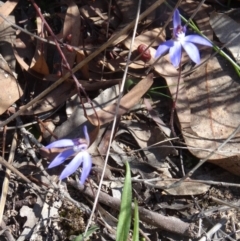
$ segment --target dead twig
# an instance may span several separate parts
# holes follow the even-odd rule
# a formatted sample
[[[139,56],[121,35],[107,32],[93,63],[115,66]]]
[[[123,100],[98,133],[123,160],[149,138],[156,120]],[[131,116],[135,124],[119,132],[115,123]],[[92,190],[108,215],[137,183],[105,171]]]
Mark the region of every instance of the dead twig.
[[[6,169],[5,176],[2,188],[1,198],[0,203],[0,225],[2,225],[2,221],[4,209],[6,201],[8,191],[9,183],[9,182],[11,171],[10,169]],[[15,129],[15,132],[13,136],[11,148],[10,153],[8,160],[9,165],[11,165],[13,161],[15,156],[15,152],[17,145],[17,133]]]
[[[146,208],[139,207],[139,212],[140,220],[144,221],[145,222],[149,225],[160,228],[164,230],[189,237],[194,238],[196,234],[192,230],[192,224],[188,223],[186,223],[177,218],[173,217],[167,217],[155,212],[145,209]],[[117,210],[120,210],[121,199],[114,198],[105,193],[101,192],[100,193],[99,198],[99,202]],[[68,184],[69,184],[75,188],[83,194],[91,198],[91,199],[95,199],[95,196],[94,196],[91,188],[87,186],[79,185],[79,183],[73,180],[68,179]],[[132,210],[134,210],[134,204],[132,204]]]

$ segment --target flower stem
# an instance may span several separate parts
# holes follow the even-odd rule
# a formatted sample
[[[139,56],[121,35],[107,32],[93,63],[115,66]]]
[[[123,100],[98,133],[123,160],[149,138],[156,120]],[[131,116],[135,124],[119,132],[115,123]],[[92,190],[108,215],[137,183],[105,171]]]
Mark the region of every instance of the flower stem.
[[[182,68],[181,70],[181,61],[180,59],[179,68],[178,75],[177,86],[176,90],[175,99],[173,100],[171,112],[170,121],[170,126],[173,136],[173,137],[177,137],[174,127],[174,114],[176,107],[176,105],[178,97],[180,82]]]

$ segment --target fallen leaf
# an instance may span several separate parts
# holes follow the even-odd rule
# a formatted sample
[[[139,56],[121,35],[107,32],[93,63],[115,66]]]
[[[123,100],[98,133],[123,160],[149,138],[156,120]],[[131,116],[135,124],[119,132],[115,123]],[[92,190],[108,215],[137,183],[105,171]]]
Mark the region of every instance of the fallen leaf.
[[[4,58],[0,54],[0,89],[5,90],[0,92],[0,114],[4,113],[13,103],[21,97],[23,93],[22,90],[17,81],[12,73],[12,72]]]
[[[27,220],[24,225],[23,228],[23,230],[18,240],[21,241],[23,241],[27,239],[30,235],[32,230],[38,221],[39,217],[36,217],[35,213],[34,213],[33,209],[27,206],[23,206],[20,210],[20,215],[23,219],[23,217],[27,218]]]
[[[146,107],[146,108],[148,111],[150,116],[155,122],[161,130],[166,136],[170,137],[171,131],[164,122],[160,118],[158,114],[153,108],[149,100],[150,99],[144,98],[144,103]]]
[[[137,9],[136,7],[138,3],[138,1],[136,0],[116,0],[117,8],[121,13],[120,12],[122,22],[121,23],[118,27],[117,31],[115,32],[114,33],[112,37],[119,33],[126,25],[136,18]],[[121,35],[119,38],[114,41],[113,40],[112,46],[115,46],[121,42],[125,39],[128,38],[129,34],[128,33]]]
[[[119,116],[122,115],[128,111],[135,105],[139,102],[141,98],[149,89],[153,83],[153,76],[154,75],[150,74],[145,78],[143,79],[136,85],[125,95],[122,97],[120,102],[118,114]],[[112,105],[109,105],[102,110],[98,111],[97,114],[101,125],[108,123],[113,120],[114,117],[116,113],[117,104],[116,103]],[[98,126],[98,120],[95,114],[88,116],[88,119],[93,125]]]
[[[0,52],[3,57],[7,62],[12,71],[15,72],[16,63],[16,59],[14,57],[13,49],[12,44],[16,37],[16,31],[9,22],[5,21],[0,24],[0,34],[1,32],[0,39]],[[8,21],[12,22],[10,23],[15,23],[15,16],[11,14],[6,17]],[[4,3],[2,2],[0,2],[0,5]],[[1,7],[0,9],[1,11]]]
[[[240,114],[239,109],[240,97],[240,86],[238,82],[235,74],[231,74],[224,60],[220,63],[216,57],[209,60],[208,64],[206,66],[202,66],[190,76],[184,80],[186,84],[188,98],[190,103],[191,113],[191,127],[195,135],[183,129],[182,131],[185,141],[190,148],[189,149],[193,154],[199,158],[205,158],[209,153],[209,151],[217,147],[226,140],[239,124]],[[219,151],[217,151],[210,157],[209,161],[222,167],[235,174],[240,175],[240,167],[238,164],[240,155],[239,150],[239,144],[240,132],[236,136]]]
[[[224,44],[229,42],[230,41],[230,43],[226,45],[226,47],[232,54],[237,62],[240,63],[240,47],[239,43],[240,39],[240,36],[236,37],[236,35],[239,35],[240,29],[240,24],[238,23],[228,16],[226,14],[213,12],[210,16],[210,23],[216,35],[220,41]],[[232,41],[231,40],[234,38],[236,38]]]
[[[71,80],[66,80],[60,85],[50,92],[50,93],[45,96],[45,98],[40,100],[35,103],[30,107],[23,112],[22,115],[32,115],[41,113],[49,111],[57,107],[63,103],[69,98],[75,94],[77,93],[77,91],[75,87],[75,83]],[[101,82],[93,82],[95,81],[90,82],[81,80],[79,80],[79,83],[82,84],[83,88],[87,91],[96,91],[100,89],[101,88],[107,88],[116,84],[119,83],[119,80],[109,80]],[[23,109],[23,106],[19,107]]]
[[[31,40],[30,36],[22,32],[20,32],[15,40],[13,44],[13,49],[15,57],[22,69],[28,72],[35,77],[39,79],[42,79],[43,76],[40,74],[29,68],[29,66],[34,55],[35,51],[35,47],[32,40]]]
[[[10,1],[6,1],[0,8],[0,14],[1,14],[6,17],[14,10],[19,1],[17,0],[8,0]],[[4,19],[0,17],[0,24],[1,24],[5,21]]]
[[[172,188],[164,189],[164,186],[169,186],[176,182],[176,180],[172,179],[174,180],[162,180],[154,184],[157,185],[154,187],[158,188],[163,189],[165,193],[176,196],[183,195],[198,195],[206,193],[209,189],[210,187],[210,185],[205,184],[201,183],[201,184],[189,181],[182,182],[180,186]]]
[[[63,30],[63,39],[70,45],[74,46],[78,46],[80,37],[81,23],[80,13],[78,7],[74,2],[73,0],[69,0],[71,1],[67,1],[68,7],[65,17],[64,21]],[[70,68],[74,65],[76,55],[76,51],[70,51],[66,48],[64,48],[63,51],[64,54],[70,67]],[[64,75],[68,70],[64,68],[62,68],[63,74]]]
[[[49,73],[49,69],[45,59],[46,53],[46,45],[42,42],[43,41],[37,40],[37,42],[34,56],[33,56],[30,68],[31,69],[43,75],[48,75]],[[45,37],[43,32],[42,34],[42,31],[43,25],[42,21],[40,17],[37,17],[36,20],[37,24],[38,36]]]
[[[88,122],[86,117],[84,116],[84,108],[86,108],[87,113],[89,116],[94,113],[94,112],[90,103],[84,103],[84,107],[83,109],[81,104],[79,102],[78,104],[72,115],[71,115],[69,119],[60,126],[59,126],[55,129],[54,134],[60,138],[68,136],[68,138],[76,138],[80,136],[84,136],[83,130],[82,129],[82,125],[85,124],[89,125],[88,131],[90,131],[91,127],[90,123]],[[117,98],[119,94],[119,89],[118,85],[116,85],[109,88],[108,88],[100,93],[96,98],[92,100],[92,102],[96,111],[103,109],[107,106],[116,103]],[[98,83],[102,84],[105,82],[100,82]]]
[[[88,64],[85,65],[80,69],[85,79],[89,79],[89,71]],[[85,58],[85,56],[84,51],[77,51],[76,62],[77,64],[84,60]]]
[[[163,133],[162,132],[158,127],[154,126],[149,126],[145,124],[147,123],[140,123],[136,121],[132,120],[128,126],[127,124],[127,127],[133,137],[143,151],[148,161],[148,164],[159,170],[167,168],[167,164],[165,162],[166,157],[171,154],[176,155],[176,151],[172,146],[171,142],[167,140]],[[150,146],[155,145],[152,147]],[[165,146],[170,146],[168,147]]]

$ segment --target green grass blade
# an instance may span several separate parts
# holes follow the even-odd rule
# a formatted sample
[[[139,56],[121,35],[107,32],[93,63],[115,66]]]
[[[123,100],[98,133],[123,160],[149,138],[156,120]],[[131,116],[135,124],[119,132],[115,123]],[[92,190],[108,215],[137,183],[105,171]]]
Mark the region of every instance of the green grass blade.
[[[135,198],[134,205],[135,205],[134,212],[134,224],[133,237],[133,241],[139,241],[139,217],[138,204]]]
[[[89,238],[93,233],[99,229],[99,227],[97,226],[93,226],[90,228],[89,229],[85,237],[85,239]],[[84,235],[82,234],[78,235],[73,241],[82,241],[84,239]]]
[[[132,188],[131,177],[130,168],[128,162],[126,162],[126,175],[123,190],[121,204],[120,211],[117,228],[117,236],[116,241],[127,241],[129,233],[131,222],[131,216]]]

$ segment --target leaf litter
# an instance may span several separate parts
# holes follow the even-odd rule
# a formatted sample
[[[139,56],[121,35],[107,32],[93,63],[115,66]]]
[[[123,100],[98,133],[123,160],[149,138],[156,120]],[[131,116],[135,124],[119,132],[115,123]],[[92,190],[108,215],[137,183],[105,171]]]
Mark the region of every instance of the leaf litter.
[[[0,39],[1,69],[1,87],[4,91],[0,93],[1,124],[7,121],[9,117],[21,110],[16,122],[12,121],[5,126],[1,125],[0,149],[1,153],[0,163],[12,171],[11,176],[6,175],[1,178],[2,188],[2,197],[0,213],[1,232],[7,240],[46,240],[49,235],[56,240],[74,240],[75,236],[84,234],[104,165],[104,159],[110,144],[110,154],[99,199],[99,208],[88,234],[90,240],[115,240],[117,221],[125,173],[124,162],[129,162],[133,178],[133,196],[141,205],[139,212],[142,224],[141,235],[147,240],[180,240],[199,239],[215,225],[225,219],[223,228],[215,233],[216,238],[230,237],[238,241],[239,209],[235,201],[239,198],[239,137],[238,133],[220,149],[219,147],[238,126],[239,114],[238,108],[239,84],[238,78],[230,64],[220,56],[210,58],[212,49],[200,48],[201,62],[208,61],[204,65],[194,68],[187,55],[183,53],[182,62],[183,66],[176,106],[175,127],[179,136],[174,137],[169,122],[172,105],[171,100],[175,98],[178,75],[178,70],[173,67],[167,54],[155,63],[154,58],[157,46],[171,37],[171,21],[163,28],[172,11],[160,0],[142,4],[141,11],[149,11],[147,16],[138,23],[138,35],[134,40],[131,59],[127,79],[133,81],[133,86],[125,86],[124,94],[119,91],[127,59],[138,2],[134,0],[123,1],[119,0],[109,7],[101,1],[89,1],[81,3],[72,0],[65,3],[43,1],[40,7],[43,17],[36,9],[36,3],[30,0],[29,4],[16,1],[7,1],[0,7],[2,34],[9,34],[7,26],[11,27],[10,38]],[[82,127],[87,125],[91,144],[87,151],[92,157],[93,167],[84,187],[78,184],[80,169],[60,183],[59,176],[66,164],[48,170],[47,167],[54,157],[66,149],[60,148],[47,149],[43,147],[57,139],[70,138],[78,138],[79,143],[85,143]],[[204,35],[214,42],[225,44],[236,34],[228,25],[239,27],[229,16],[212,13],[212,8],[221,9],[221,5],[215,2],[202,5],[195,14],[200,2],[187,0],[180,3],[179,10],[187,20],[194,14],[193,20]],[[183,182],[181,178],[216,148],[205,164]],[[238,61],[238,40],[226,46],[234,58]],[[65,78],[62,83],[48,91],[43,98],[35,100],[42,92],[53,86],[61,77]],[[89,61],[89,56],[107,43],[108,47]],[[113,130],[112,123],[117,111],[117,127]],[[16,125],[20,125],[17,129],[19,134],[11,137]],[[55,35],[50,36],[45,19]],[[4,41],[8,42],[8,50],[3,47]],[[112,143],[109,142],[112,130],[114,138]],[[68,69],[74,69],[65,79]],[[170,187],[179,181],[181,185]],[[188,26],[190,33],[195,32]],[[121,96],[119,107],[117,100]],[[32,201],[26,201],[30,195]],[[33,34],[41,38],[37,40]],[[14,61],[18,61],[15,69]]]

